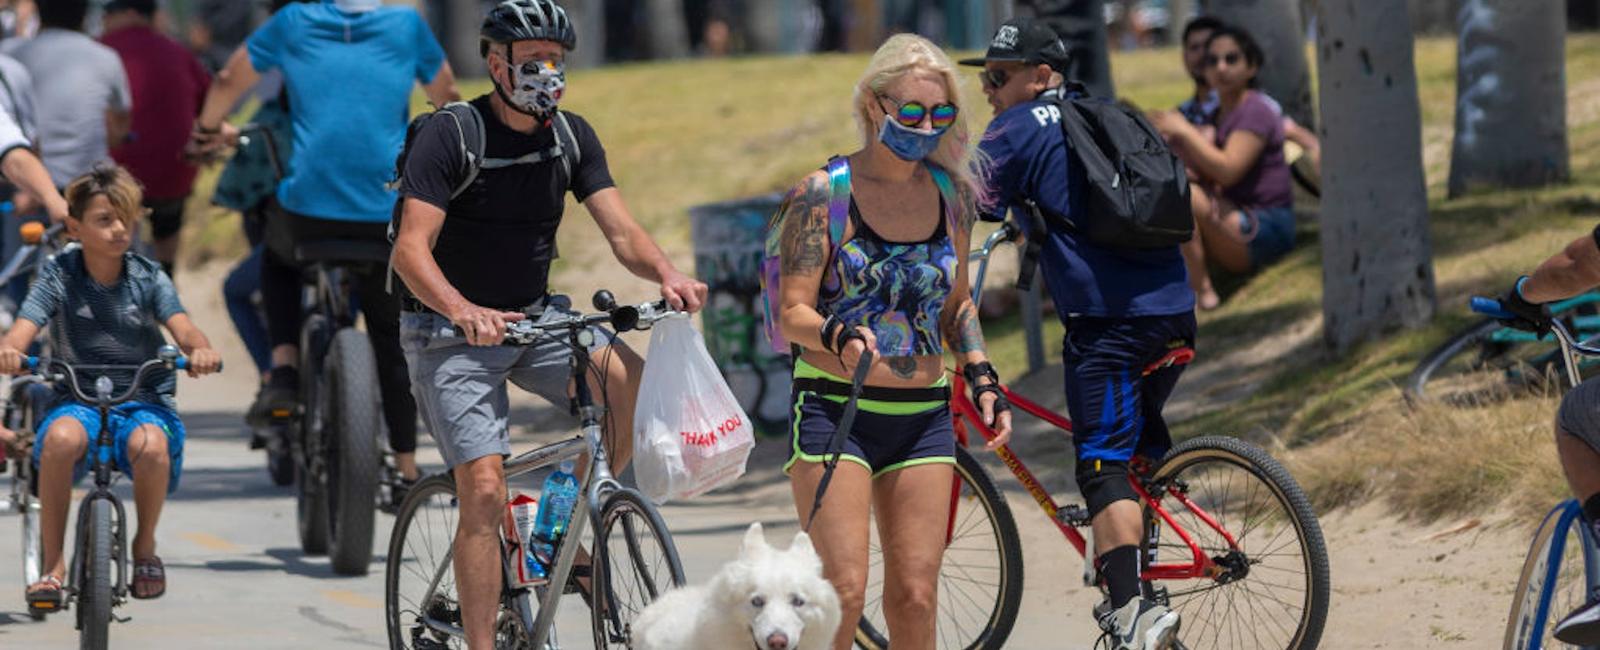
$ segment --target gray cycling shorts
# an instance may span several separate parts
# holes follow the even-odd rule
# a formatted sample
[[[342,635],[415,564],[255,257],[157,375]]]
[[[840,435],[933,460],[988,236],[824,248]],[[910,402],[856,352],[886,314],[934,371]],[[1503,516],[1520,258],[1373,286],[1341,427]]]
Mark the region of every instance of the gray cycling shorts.
[[[1558,412],[1557,423],[1561,430],[1576,437],[1600,453],[1600,377],[1584,381],[1569,391],[1563,398]]]
[[[456,333],[450,320],[436,313],[406,311],[401,313],[401,341],[409,368],[411,388],[424,423],[431,431],[449,468],[489,455],[509,456],[507,381],[556,404],[567,404],[572,350],[566,337],[553,336],[532,346],[472,346]],[[542,309],[535,318],[539,323],[575,314],[566,296],[552,296],[532,309]],[[591,328],[596,335],[591,354],[612,343],[615,335],[602,328]]]

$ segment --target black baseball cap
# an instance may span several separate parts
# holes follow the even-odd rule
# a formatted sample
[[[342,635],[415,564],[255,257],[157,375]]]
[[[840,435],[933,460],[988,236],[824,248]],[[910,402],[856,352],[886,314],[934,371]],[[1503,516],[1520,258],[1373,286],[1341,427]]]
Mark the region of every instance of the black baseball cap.
[[[958,62],[962,65],[983,67],[988,61],[1006,61],[1048,65],[1059,72],[1064,69],[1069,57],[1066,46],[1053,29],[1041,22],[1025,17],[1017,17],[1002,23],[995,34],[984,57],[964,59]]]

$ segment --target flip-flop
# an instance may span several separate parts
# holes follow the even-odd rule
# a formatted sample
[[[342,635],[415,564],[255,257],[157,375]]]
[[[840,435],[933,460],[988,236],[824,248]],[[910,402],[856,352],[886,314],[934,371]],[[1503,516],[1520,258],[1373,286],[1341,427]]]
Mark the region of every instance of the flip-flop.
[[[50,612],[57,611],[61,608],[64,594],[61,579],[54,575],[44,575],[35,585],[45,585],[45,588],[26,591],[26,601],[30,611],[41,612]]]
[[[138,599],[153,599],[161,597],[165,593],[166,585],[164,566],[160,558],[134,559],[134,575],[131,587],[131,595]],[[158,588],[152,593],[149,589],[152,585]]]

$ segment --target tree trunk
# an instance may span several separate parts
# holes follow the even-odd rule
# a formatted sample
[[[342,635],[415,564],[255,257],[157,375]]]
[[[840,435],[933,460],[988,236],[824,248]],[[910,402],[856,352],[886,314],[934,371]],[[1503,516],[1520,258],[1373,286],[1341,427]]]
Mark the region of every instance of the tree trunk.
[[[1206,13],[1247,30],[1263,49],[1265,60],[1257,75],[1260,88],[1280,103],[1285,113],[1307,128],[1314,128],[1314,116],[1299,0],[1209,0],[1204,4]]]
[[[1531,187],[1566,181],[1570,175],[1566,126],[1566,92],[1564,71],[1565,9],[1562,3],[1545,0],[1530,2],[1515,0],[1463,0],[1458,16],[1459,32],[1457,98],[1454,139],[1448,188],[1450,197],[1456,197],[1474,187]]]
[[[1323,255],[1325,339],[1340,354],[1378,333],[1398,326],[1417,327],[1429,322],[1437,306],[1421,152],[1420,114],[1412,41],[1405,0],[1320,0],[1317,18],[1323,153],[1323,188],[1320,236]]]
[[[689,41],[684,10],[682,0],[645,0],[645,17],[650,48],[650,58],[657,59],[683,58],[689,54]]]
[[[577,32],[577,48],[566,56],[566,63],[572,67],[592,67],[604,63],[605,44],[604,40],[605,28],[605,13],[601,2],[587,1],[570,2],[563,4]]]
[[[846,43],[849,51],[866,52],[875,51],[883,41],[883,23],[882,8],[877,0],[849,0],[850,9],[844,17],[846,23]]]
[[[1082,82],[1094,96],[1114,97],[1114,86],[1110,71],[1107,37],[1104,15],[1104,0],[1032,0],[1034,15],[1055,30],[1067,46],[1070,57],[1069,69],[1064,73],[1067,79]]]

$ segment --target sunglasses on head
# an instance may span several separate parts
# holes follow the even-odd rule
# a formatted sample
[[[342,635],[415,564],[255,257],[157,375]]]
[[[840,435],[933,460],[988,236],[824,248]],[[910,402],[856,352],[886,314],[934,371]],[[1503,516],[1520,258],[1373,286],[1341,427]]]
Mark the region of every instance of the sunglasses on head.
[[[1237,52],[1230,52],[1220,57],[1213,55],[1206,55],[1203,60],[1204,67],[1213,67],[1221,63],[1225,63],[1230,66],[1239,64],[1243,57],[1241,53]]]
[[[917,101],[910,101],[902,103],[880,94],[879,99],[885,99],[898,108],[891,114],[897,123],[908,128],[915,128],[921,125],[925,119],[929,121],[934,129],[941,131],[948,128],[955,122],[959,109],[951,103],[942,103],[929,107]]]

